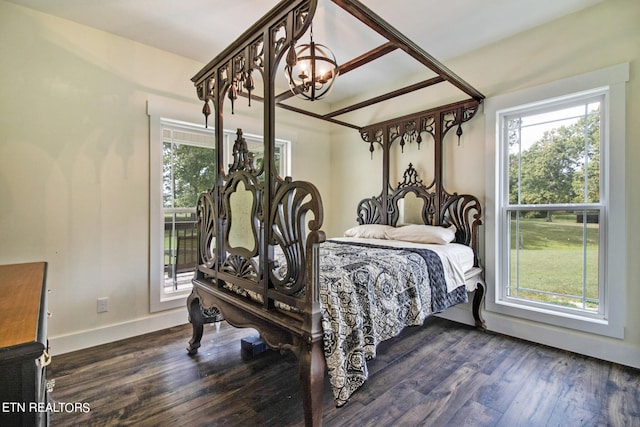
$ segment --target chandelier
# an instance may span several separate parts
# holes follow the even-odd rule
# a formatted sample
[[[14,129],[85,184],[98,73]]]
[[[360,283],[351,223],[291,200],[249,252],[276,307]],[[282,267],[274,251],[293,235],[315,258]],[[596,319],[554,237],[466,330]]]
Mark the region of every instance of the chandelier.
[[[336,78],[340,72],[335,57],[329,48],[321,44],[314,43],[313,38],[313,28],[311,25],[310,36],[310,43],[294,46],[294,42],[292,42],[286,60],[285,72],[290,89],[293,94],[312,101],[320,99],[331,91]]]

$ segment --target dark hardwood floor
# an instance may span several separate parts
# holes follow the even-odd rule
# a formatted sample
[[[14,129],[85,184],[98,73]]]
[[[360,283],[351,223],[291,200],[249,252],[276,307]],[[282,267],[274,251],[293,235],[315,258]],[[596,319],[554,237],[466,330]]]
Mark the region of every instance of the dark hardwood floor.
[[[370,363],[370,378],[345,407],[335,409],[327,378],[325,382],[324,425],[333,426],[640,426],[640,370],[629,368],[499,335],[480,332],[467,326],[437,318],[429,318],[423,327],[407,328],[400,336],[380,345],[377,358]],[[231,328],[224,322],[218,329],[213,325],[205,325],[205,335],[198,355],[190,357],[185,350],[192,330],[187,325],[55,357],[47,375],[56,382],[51,397],[57,403],[87,403],[91,411],[61,411],[51,414],[51,426],[89,425],[96,426],[303,426],[303,417],[297,372],[297,361],[293,355],[269,351],[248,360],[241,358],[240,339],[256,331]]]

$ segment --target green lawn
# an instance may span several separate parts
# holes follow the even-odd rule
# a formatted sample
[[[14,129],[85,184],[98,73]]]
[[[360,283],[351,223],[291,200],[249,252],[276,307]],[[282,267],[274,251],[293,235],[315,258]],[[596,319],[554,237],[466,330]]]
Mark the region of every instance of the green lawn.
[[[512,221],[511,256],[511,295],[555,304],[582,308],[583,282],[583,275],[586,275],[586,298],[598,299],[598,224],[587,224],[586,237],[586,254],[583,246],[584,238],[584,225],[575,221],[575,215],[554,215],[552,222],[536,218],[519,219],[520,230],[516,246],[515,221]],[[587,302],[586,309],[598,310],[597,302]],[[544,294],[550,292],[574,296],[575,298]],[[524,287],[531,291],[522,291]],[[516,260],[519,267],[516,271]]]

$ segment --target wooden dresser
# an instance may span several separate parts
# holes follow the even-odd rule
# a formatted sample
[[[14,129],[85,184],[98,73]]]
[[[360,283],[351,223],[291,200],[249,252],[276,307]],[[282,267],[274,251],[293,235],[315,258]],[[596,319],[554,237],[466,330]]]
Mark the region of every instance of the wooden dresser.
[[[47,351],[47,303],[46,276],[47,264],[42,262],[20,264],[0,265],[0,426],[40,426],[48,424],[46,388],[46,366],[51,362]]]

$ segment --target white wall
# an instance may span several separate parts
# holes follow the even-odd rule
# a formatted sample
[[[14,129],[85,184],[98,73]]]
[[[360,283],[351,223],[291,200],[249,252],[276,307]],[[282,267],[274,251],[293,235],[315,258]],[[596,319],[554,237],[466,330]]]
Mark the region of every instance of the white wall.
[[[444,61],[446,65],[488,97],[516,91],[625,62],[630,62],[630,80],[627,86],[627,155],[626,159],[627,219],[628,236],[639,236],[640,224],[636,219],[640,206],[640,195],[637,184],[640,180],[640,169],[636,166],[640,159],[640,123],[637,119],[640,114],[640,3],[635,0],[609,0],[592,7],[454,59]],[[489,329],[633,366],[640,367],[640,311],[636,306],[640,298],[640,287],[637,279],[640,275],[640,238],[629,237],[627,241],[627,317],[624,340],[612,339],[534,323],[492,313],[486,315]],[[366,145],[355,132],[339,130],[332,134],[332,198],[334,210],[330,213],[336,219],[329,234],[336,235],[355,224],[355,205],[361,199],[381,192],[380,166],[382,156],[377,151],[372,162]],[[485,199],[485,169],[486,147],[485,118],[482,112],[464,128],[462,142],[458,147],[454,135],[448,135],[445,185],[448,190],[475,194],[487,203],[493,202]],[[412,151],[405,148],[405,163],[411,161],[425,167],[430,164],[431,150]],[[447,316],[470,323],[470,313],[455,309],[447,312]],[[414,102],[412,110],[417,111],[432,106],[426,97],[423,104]],[[342,182],[351,182],[345,187]]]
[[[4,42],[0,46],[0,83],[3,95],[0,100],[0,118],[2,133],[0,148],[0,263],[10,263],[43,260],[48,262],[49,307],[52,314],[49,325],[49,337],[53,338],[128,322],[148,316],[148,208],[148,119],[146,115],[146,100],[149,93],[185,98],[195,93],[184,76],[197,69],[198,64],[116,37],[0,1],[0,36]],[[110,311],[99,315],[95,312],[97,297],[110,297]],[[58,352],[54,339],[53,352]],[[163,68],[163,73],[151,71]]]

